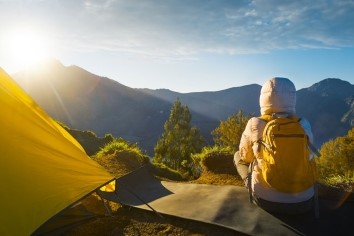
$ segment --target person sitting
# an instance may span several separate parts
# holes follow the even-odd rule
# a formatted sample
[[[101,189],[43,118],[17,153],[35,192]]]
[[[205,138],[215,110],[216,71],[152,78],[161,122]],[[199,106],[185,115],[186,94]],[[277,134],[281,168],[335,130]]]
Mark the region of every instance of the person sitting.
[[[248,122],[242,135],[238,151],[234,154],[234,163],[238,173],[244,181],[249,190],[251,201],[262,208],[267,211],[280,213],[295,214],[307,212],[313,207],[314,201],[314,183],[307,181],[307,185],[302,189],[293,191],[283,190],[275,187],[265,180],[264,169],[265,165],[265,161],[261,154],[262,148],[266,149],[262,143],[263,132],[269,120],[280,118],[286,118],[291,119],[295,117],[296,91],[294,84],[288,78],[275,77],[265,82],[261,89],[259,101],[260,107],[261,117],[252,117]],[[298,122],[305,131],[305,135],[309,142],[313,142],[313,137],[310,124],[306,119],[301,118]],[[308,151],[305,158],[311,160],[315,157]],[[267,120],[262,117],[272,117]],[[281,182],[282,178],[275,181]]]

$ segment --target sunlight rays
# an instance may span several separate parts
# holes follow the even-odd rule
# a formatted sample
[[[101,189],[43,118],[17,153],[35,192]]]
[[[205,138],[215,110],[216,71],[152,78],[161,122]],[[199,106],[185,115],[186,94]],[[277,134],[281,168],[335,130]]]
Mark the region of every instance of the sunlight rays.
[[[7,63],[11,63],[14,68],[25,69],[41,62],[46,59],[50,56],[50,49],[49,42],[46,38],[45,35],[33,28],[27,27],[23,27],[21,28],[14,28],[6,32],[3,36],[0,42],[3,52],[5,52],[5,58]]]

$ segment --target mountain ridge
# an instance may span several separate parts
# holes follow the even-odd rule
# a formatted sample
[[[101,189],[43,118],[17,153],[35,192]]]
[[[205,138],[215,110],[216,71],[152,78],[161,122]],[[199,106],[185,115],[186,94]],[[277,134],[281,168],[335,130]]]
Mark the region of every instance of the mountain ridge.
[[[178,97],[184,105],[188,106],[192,114],[192,124],[200,129],[201,133],[206,139],[209,145],[213,144],[210,132],[218,126],[220,122],[241,109],[245,114],[259,116],[259,96],[261,85],[253,84],[216,91],[181,93],[166,89],[137,89],[131,88],[109,78],[96,75],[77,66],[65,66],[54,60],[45,70],[26,70],[12,76],[34,99],[42,108],[54,118],[73,128],[81,130],[91,130],[100,135],[110,133],[117,137],[122,137],[132,142],[136,142],[151,155],[158,138],[163,133],[163,124],[168,118],[171,107]],[[308,119],[313,126],[313,130],[317,146],[330,139],[340,135],[344,135],[354,123],[354,86],[348,82],[338,79],[329,78],[321,81],[309,87],[297,90],[297,111],[299,115]]]

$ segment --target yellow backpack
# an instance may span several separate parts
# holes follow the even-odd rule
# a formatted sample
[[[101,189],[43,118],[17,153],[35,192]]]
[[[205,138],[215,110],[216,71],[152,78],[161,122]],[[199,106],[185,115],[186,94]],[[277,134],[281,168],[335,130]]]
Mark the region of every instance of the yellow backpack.
[[[259,156],[262,161],[260,165],[262,171],[262,175],[265,181],[270,187],[274,188],[278,191],[288,193],[295,193],[304,191],[313,185],[316,180],[316,167],[314,159],[310,160],[310,156],[311,152],[309,147],[310,143],[304,129],[299,122],[299,118],[295,116],[274,118],[270,115],[264,115],[259,117],[267,122],[260,142]]]

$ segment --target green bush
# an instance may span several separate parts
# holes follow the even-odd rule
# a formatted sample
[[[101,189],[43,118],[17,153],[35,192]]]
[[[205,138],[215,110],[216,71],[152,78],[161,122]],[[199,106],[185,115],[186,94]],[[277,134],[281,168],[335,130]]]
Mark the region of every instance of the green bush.
[[[233,151],[231,147],[222,147],[216,145],[212,147],[204,147],[201,153],[195,154],[192,157],[194,166],[193,167],[193,172],[195,177],[199,177],[203,171],[210,171],[214,173],[221,174],[235,174],[235,168],[233,164]]]
[[[132,144],[125,140],[121,138],[118,139],[115,139],[106,145],[99,151],[96,153],[95,157],[98,158],[112,154],[117,153],[119,153],[121,157],[122,156],[135,156],[139,162],[144,163],[150,162],[149,161],[149,157],[143,153],[139,147],[135,144]]]
[[[354,183],[354,128],[352,128],[346,136],[340,137],[329,141],[322,145],[320,152],[322,157],[316,159],[320,181],[330,185],[333,185],[347,183]]]

